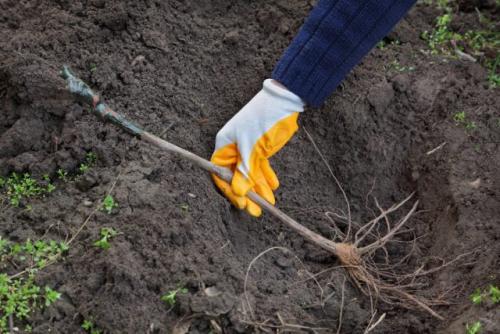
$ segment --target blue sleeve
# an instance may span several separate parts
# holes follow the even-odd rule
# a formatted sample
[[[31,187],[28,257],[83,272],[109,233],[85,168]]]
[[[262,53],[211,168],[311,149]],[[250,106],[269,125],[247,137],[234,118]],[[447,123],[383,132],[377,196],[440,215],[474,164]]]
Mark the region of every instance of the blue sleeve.
[[[276,66],[272,74],[272,78],[280,82],[314,108],[320,106],[324,101],[335,89],[349,72],[374,46],[380,40],[385,37],[417,0],[319,0],[302,27]]]

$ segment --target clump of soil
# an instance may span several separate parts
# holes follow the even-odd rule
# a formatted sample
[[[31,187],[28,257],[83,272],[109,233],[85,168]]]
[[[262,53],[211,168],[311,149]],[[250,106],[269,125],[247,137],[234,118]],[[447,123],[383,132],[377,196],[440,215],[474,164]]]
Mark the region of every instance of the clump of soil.
[[[58,72],[63,63],[69,65],[80,77],[101,93],[108,103],[144,128],[202,156],[210,156],[218,129],[255,94],[311,8],[309,1],[228,2],[224,1],[4,1],[0,6],[0,173],[28,172],[39,178],[46,173],[55,179],[60,168],[74,175],[89,151],[98,156],[97,165],[71,182],[56,181],[56,190],[47,197],[30,200],[31,211],[6,206],[0,214],[0,234],[13,241],[42,237],[60,240],[72,235],[100,202],[114,183],[113,195],[120,206],[110,215],[99,210],[72,246],[67,257],[38,274],[38,280],[63,293],[60,302],[31,318],[34,333],[78,333],[83,319],[91,319],[108,333],[165,333],[189,318],[191,333],[207,333],[218,326],[226,332],[256,332],[261,324],[280,326],[284,323],[314,328],[325,333],[336,332],[342,307],[342,333],[363,333],[371,315],[370,301],[345,280],[336,260],[315,248],[268,216],[256,220],[233,209],[212,185],[210,177],[190,164],[145,145],[120,130],[102,123],[67,96]],[[314,139],[346,189],[355,222],[369,221],[375,213],[374,197],[385,208],[415,191],[421,205],[407,227],[419,238],[413,247],[412,233],[401,234],[389,248],[391,258],[398,262],[412,249],[412,257],[405,259],[408,268],[424,264],[428,267],[474,250],[473,255],[422,280],[421,294],[432,297],[447,291],[451,305],[435,307],[448,321],[440,322],[426,314],[380,303],[377,312],[387,316],[372,333],[455,333],[463,330],[464,324],[482,317],[486,331],[498,332],[498,311],[473,308],[467,297],[476,288],[499,282],[500,152],[500,95],[486,83],[487,71],[476,63],[429,55],[419,33],[432,29],[437,10],[429,6],[417,5],[386,39],[399,42],[371,52],[320,110],[306,110],[300,121]],[[325,236],[333,237],[335,230],[325,213],[346,209],[342,195],[305,134],[301,131],[272,161],[281,179],[277,205],[302,223]],[[93,246],[101,227],[112,227],[120,232],[107,252]],[[161,295],[183,286],[189,293],[178,295],[173,309],[160,300]],[[262,256],[250,269],[245,297],[244,281],[250,261],[271,246],[286,247],[295,255],[275,249]],[[463,112],[475,128],[467,128],[453,119],[457,112]],[[469,11],[457,13],[462,20],[472,23],[477,14]],[[496,9],[486,9],[484,15],[494,15]],[[322,273],[311,280],[309,273]]]

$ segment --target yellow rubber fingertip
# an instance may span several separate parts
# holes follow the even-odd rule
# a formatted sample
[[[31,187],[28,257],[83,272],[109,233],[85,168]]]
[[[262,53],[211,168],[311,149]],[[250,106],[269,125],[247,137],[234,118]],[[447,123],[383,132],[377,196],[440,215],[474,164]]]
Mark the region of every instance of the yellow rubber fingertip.
[[[262,214],[262,210],[257,204],[250,200],[248,200],[246,211],[251,215],[255,217],[260,217]]]
[[[252,182],[245,177],[240,171],[236,170],[233,176],[232,182],[231,183],[232,191],[238,196],[245,196],[248,192],[253,186]]]
[[[271,188],[272,190],[276,190],[279,186],[279,182],[278,178],[276,174],[270,165],[269,160],[267,159],[263,159],[261,165],[261,169],[264,176],[267,182]]]
[[[268,202],[273,205],[275,205],[276,199],[275,201],[275,197],[272,191],[267,184],[257,184],[254,188],[255,192],[262,197]]]
[[[230,200],[233,205],[239,209],[244,209],[247,205],[247,198],[239,196],[238,196],[233,192],[231,187],[228,183],[224,181],[214,174],[212,174],[212,176],[213,180],[216,185],[226,197]]]

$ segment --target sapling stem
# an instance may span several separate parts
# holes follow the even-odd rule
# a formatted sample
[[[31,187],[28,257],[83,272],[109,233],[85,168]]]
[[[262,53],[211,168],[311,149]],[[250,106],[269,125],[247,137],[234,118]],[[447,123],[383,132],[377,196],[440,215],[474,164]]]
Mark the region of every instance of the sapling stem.
[[[358,239],[359,232],[355,237],[337,242],[332,241],[308,229],[254,192],[250,191],[248,197],[287,226],[302,236],[306,240],[336,256],[349,275],[350,279],[363,293],[372,297],[372,293],[391,304],[396,302],[408,308],[418,307],[440,319],[444,319],[429,307],[433,301],[420,299],[405,291],[405,286],[384,282],[379,279],[380,273],[370,265],[370,260],[366,261],[362,258],[383,247],[409,219],[416,209],[418,202],[413,205],[412,209],[394,228],[390,228],[386,236],[361,248],[358,244],[368,235],[379,220],[386,219],[388,214],[401,206],[410,199],[411,195],[401,203],[392,207],[388,210],[383,211],[376,219],[360,230],[369,229],[362,237]],[[233,174],[231,170],[218,166],[203,158],[144,130],[128,120],[122,115],[114,111],[102,101],[100,97],[84,82],[72,74],[65,65],[60,75],[66,80],[68,90],[79,100],[92,107],[92,112],[105,121],[109,121],[122,128],[131,134],[161,149],[175,154],[191,162],[209,172],[217,175],[225,181],[230,182]]]

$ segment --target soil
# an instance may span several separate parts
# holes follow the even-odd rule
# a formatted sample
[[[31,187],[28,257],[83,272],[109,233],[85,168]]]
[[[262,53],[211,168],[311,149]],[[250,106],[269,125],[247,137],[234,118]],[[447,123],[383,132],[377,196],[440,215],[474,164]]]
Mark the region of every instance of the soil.
[[[99,210],[71,247],[66,257],[38,274],[38,283],[49,285],[63,294],[61,300],[30,318],[34,333],[83,333],[82,321],[89,318],[106,333],[172,333],[175,326],[191,333],[253,333],[269,327],[259,328],[259,322],[279,326],[281,322],[303,326],[295,331],[336,333],[342,307],[342,333],[363,333],[370,317],[370,301],[347,281],[343,290],[344,271],[335,268],[337,260],[312,246],[268,214],[256,220],[232,208],[212,184],[209,175],[186,162],[148,146],[111,125],[101,123],[85,107],[66,97],[64,83],[57,74],[64,63],[102,95],[108,104],[144,128],[205,158],[211,155],[217,130],[259,90],[261,85],[311,9],[314,1],[299,0],[247,1],[202,1],[0,0],[0,172],[3,177],[14,171],[54,177],[60,167],[74,175],[70,182],[56,181],[56,190],[46,197],[30,199],[31,210],[6,206],[0,214],[0,235],[13,241],[43,238],[62,240],[72,236],[115,183],[112,193],[119,205],[111,216]],[[500,333],[499,308],[473,306],[467,297],[477,288],[500,283],[500,93],[487,85],[487,71],[477,63],[428,54],[427,43],[418,37],[423,30],[431,30],[439,10],[419,3],[385,40],[399,43],[372,51],[319,110],[308,109],[300,118],[301,127],[308,130],[345,188],[355,222],[367,222],[374,216],[375,198],[385,208],[414,192],[421,204],[407,227],[418,237],[407,267],[435,265],[472,251],[467,257],[423,279],[419,295],[437,296],[447,290],[450,304],[434,307],[447,321],[439,321],[422,311],[378,303],[378,314],[387,316],[371,333],[462,333],[466,323],[481,319],[484,333]],[[332,238],[334,229],[324,212],[346,210],[342,194],[302,129],[272,161],[281,180],[277,205],[312,230]],[[112,227],[120,232],[107,252],[93,246],[101,227]],[[411,234],[400,235],[389,249],[393,261],[402,260],[410,246]],[[172,310],[159,297],[180,286],[188,288],[187,294],[180,293]],[[97,153],[97,164],[82,176],[76,169],[90,151]],[[254,313],[245,308],[245,276],[251,260],[272,246],[291,250],[271,249],[250,268],[246,293]],[[464,6],[458,21],[473,26],[478,14]],[[476,127],[470,130],[454,121],[453,115],[463,111]],[[484,14],[498,20],[498,9],[477,1]],[[395,69],[395,61],[411,70]],[[306,274],[323,272],[313,280]]]

